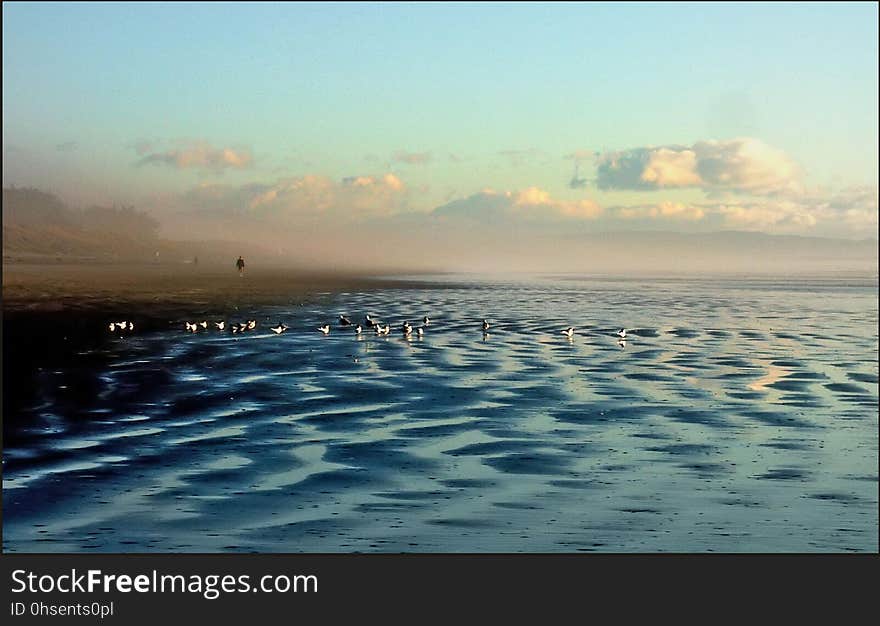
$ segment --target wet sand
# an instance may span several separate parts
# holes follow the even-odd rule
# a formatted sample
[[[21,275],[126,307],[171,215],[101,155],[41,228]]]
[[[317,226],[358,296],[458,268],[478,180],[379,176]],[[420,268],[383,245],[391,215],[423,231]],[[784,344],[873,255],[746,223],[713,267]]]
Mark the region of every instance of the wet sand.
[[[368,289],[421,284],[418,277],[405,281],[349,272],[319,272],[267,267],[247,267],[241,276],[232,264],[221,270],[204,264],[82,263],[46,260],[42,262],[3,262],[3,302],[4,416],[15,416],[38,401],[36,381],[42,372],[57,369],[82,373],[76,384],[70,385],[77,403],[89,404],[94,387],[90,372],[105,362],[104,348],[108,339],[107,324],[111,321],[133,321],[139,335],[167,330],[184,319],[250,316],[255,309],[271,305],[299,306],[311,299],[347,289]],[[4,438],[14,442],[16,419],[6,419],[4,425]]]
[[[269,304],[293,303],[310,294],[362,288],[376,288],[401,283],[400,279],[386,280],[367,273],[305,271],[281,268],[246,268],[243,276],[239,276],[232,263],[221,269],[189,264],[131,264],[3,263],[3,308],[6,315],[25,311],[43,313],[66,311],[144,315],[164,319],[169,311],[183,311],[195,314],[232,312],[238,308]],[[419,279],[415,278],[409,282],[416,285]]]
[[[240,309],[234,314],[259,320],[252,334],[185,333],[181,317],[134,337],[101,337],[81,355],[90,367],[47,367],[36,376],[33,397],[12,415],[4,469],[4,551],[523,552],[876,552],[878,435],[877,281],[605,281],[587,280],[454,283],[455,279],[428,285],[390,284],[374,289],[344,287]],[[357,336],[334,322],[341,311],[359,319],[368,312],[393,325],[390,337]],[[416,322],[427,313],[433,320],[422,339],[403,337],[396,328],[405,319]],[[614,333],[621,324],[629,327],[629,341],[621,348]],[[284,320],[292,330],[277,337],[266,327]],[[570,324],[578,329],[571,341],[558,332]],[[326,337],[314,329],[327,321],[334,327]],[[478,327],[483,315],[493,323],[486,335]]]

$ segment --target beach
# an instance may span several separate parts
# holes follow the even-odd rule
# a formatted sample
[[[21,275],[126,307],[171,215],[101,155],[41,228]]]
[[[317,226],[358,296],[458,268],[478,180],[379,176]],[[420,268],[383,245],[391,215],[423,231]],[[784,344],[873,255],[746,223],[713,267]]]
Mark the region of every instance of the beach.
[[[877,552],[877,278],[817,279],[768,278],[664,279],[529,276],[513,279],[459,276],[408,279],[254,274],[155,274],[110,285],[96,268],[80,280],[58,275],[4,283],[4,552]],[[258,321],[257,329],[238,335],[213,329],[187,334],[182,322],[199,318]],[[389,336],[356,333],[336,322],[343,313],[360,322],[367,313],[393,327]],[[138,330],[127,337],[106,332],[107,312],[135,318]],[[49,342],[40,329],[50,320],[67,319],[67,341]],[[424,315],[432,319],[421,338],[400,333],[403,320],[419,326]],[[279,336],[267,329],[280,321],[291,327]],[[29,354],[31,367],[8,368]],[[332,326],[326,337],[315,329],[326,322]],[[625,345],[615,334],[628,328]],[[575,326],[571,340],[560,331]]]
[[[34,381],[39,371],[56,367],[87,372],[103,359],[102,348],[109,338],[108,323],[115,321],[133,321],[139,334],[167,330],[203,316],[222,318],[250,315],[256,307],[283,304],[295,306],[315,297],[355,287],[376,288],[391,284],[389,280],[351,272],[317,272],[275,267],[246,268],[241,277],[231,261],[228,269],[179,263],[82,263],[61,257],[33,262],[3,262],[4,389],[3,403],[5,416],[15,415],[23,404],[36,401]],[[3,429],[7,437],[14,436],[8,428]]]

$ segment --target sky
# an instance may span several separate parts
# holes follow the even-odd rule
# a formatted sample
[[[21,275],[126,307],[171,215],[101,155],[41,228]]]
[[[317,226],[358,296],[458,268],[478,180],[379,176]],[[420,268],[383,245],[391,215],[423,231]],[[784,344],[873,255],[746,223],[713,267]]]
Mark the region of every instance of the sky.
[[[488,227],[536,234],[659,231],[694,233],[733,230],[857,239],[876,237],[878,166],[878,7],[876,3],[149,3],[3,3],[3,183],[50,190],[73,206],[131,204],[160,218],[167,235],[264,236],[284,246],[286,229],[346,246],[362,225],[425,229],[445,235]]]

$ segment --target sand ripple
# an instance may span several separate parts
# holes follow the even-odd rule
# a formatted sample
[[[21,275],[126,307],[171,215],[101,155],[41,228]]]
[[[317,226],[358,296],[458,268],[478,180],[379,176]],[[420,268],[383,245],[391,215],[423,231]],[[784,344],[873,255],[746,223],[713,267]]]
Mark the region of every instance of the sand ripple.
[[[823,299],[799,285],[784,293],[787,284],[629,283],[536,280],[532,282],[322,295],[308,306],[241,311],[241,318],[258,318],[261,327],[249,334],[187,334],[174,330],[108,341],[106,365],[87,376],[91,401],[69,401],[69,387],[82,381],[83,373],[42,372],[42,403],[11,419],[16,425],[4,456],[4,551],[420,551],[877,551],[877,284],[822,288]],[[328,337],[313,330],[343,312],[360,319],[368,312],[393,326],[388,337],[362,336],[335,326]],[[405,338],[396,330],[406,318],[415,324],[427,313],[432,321],[423,338]],[[280,319],[292,329],[280,337],[263,330]],[[633,327],[623,349],[614,333],[621,326]],[[571,342],[558,332],[571,324],[578,330]],[[493,322],[488,334],[479,329],[483,316]]]

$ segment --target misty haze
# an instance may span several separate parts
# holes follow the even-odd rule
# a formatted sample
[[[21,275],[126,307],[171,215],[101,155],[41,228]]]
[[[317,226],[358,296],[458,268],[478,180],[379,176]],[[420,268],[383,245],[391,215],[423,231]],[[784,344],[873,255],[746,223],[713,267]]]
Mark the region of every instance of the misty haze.
[[[877,5],[513,4],[3,4],[3,552],[417,552],[878,552],[878,126]]]

